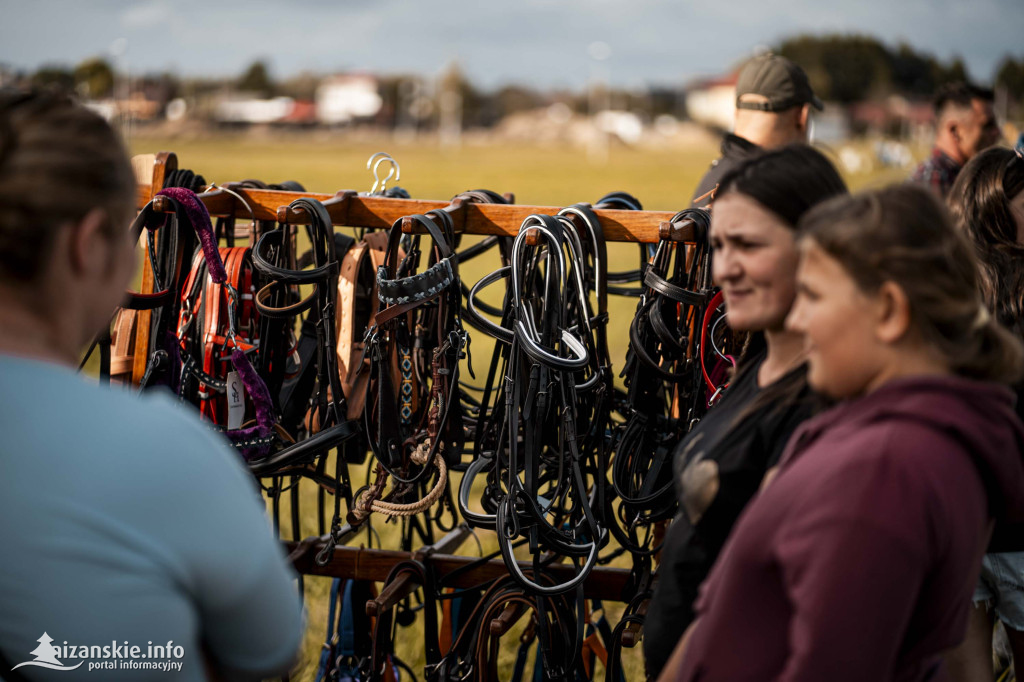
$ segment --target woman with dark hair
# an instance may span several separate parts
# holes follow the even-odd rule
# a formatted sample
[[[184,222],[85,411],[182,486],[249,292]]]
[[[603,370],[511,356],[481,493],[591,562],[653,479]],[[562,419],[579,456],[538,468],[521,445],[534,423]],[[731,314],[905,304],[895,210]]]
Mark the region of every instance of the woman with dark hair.
[[[943,653],[963,639],[969,604],[993,518],[1024,519],[1024,430],[1013,409],[1013,393],[1003,384],[1021,375],[1024,364],[1023,344],[991,317],[978,291],[978,271],[968,243],[954,228],[946,210],[930,192],[914,185],[828,200],[801,219],[798,291],[786,328],[806,336],[809,386],[841,403],[804,423],[790,439],[776,476],[749,505],[702,590],[697,619],[664,673],[663,680],[690,682],[799,680],[920,682],[945,678]]]
[[[0,91],[0,519],[0,679],[40,679],[40,667],[58,671],[99,669],[103,680],[166,680],[222,679],[260,679],[288,672],[302,639],[302,607],[279,543],[275,540],[253,479],[227,444],[169,395],[136,396],[96,384],[75,372],[83,349],[109,319],[124,295],[137,261],[129,223],[135,212],[136,181],[118,134],[98,115],[62,95]]]
[[[969,238],[978,257],[982,293],[989,307],[1005,327],[1024,335],[1024,252],[1024,149],[992,148],[981,153],[969,162],[960,173],[949,197],[949,205],[955,221]]]
[[[981,292],[986,304],[997,320],[1019,337],[1024,339],[1024,149],[991,148],[977,155],[960,172],[948,199],[956,223],[972,243],[979,263]],[[973,607],[967,638],[948,658],[951,675],[955,680],[993,679],[992,658],[993,613],[1003,623],[1015,661],[1024,661],[1024,551],[1024,527],[997,525],[982,565],[981,575],[973,597]],[[1024,411],[1024,386],[1017,384],[1017,415]]]
[[[749,341],[725,395],[678,445],[674,457],[675,478],[681,509],[667,530],[659,564],[657,586],[648,608],[643,641],[648,674],[657,675],[693,617],[692,608],[700,583],[704,580],[741,511],[760,486],[766,472],[777,463],[783,446],[795,427],[813,413],[816,404],[807,388],[802,336],[782,328],[794,298],[797,260],[795,224],[810,207],[828,198],[846,193],[846,187],[834,167],[821,153],[803,144],[764,153],[744,163],[722,179],[714,202],[710,237],[713,250],[713,276],[723,293],[730,329],[749,334]]]

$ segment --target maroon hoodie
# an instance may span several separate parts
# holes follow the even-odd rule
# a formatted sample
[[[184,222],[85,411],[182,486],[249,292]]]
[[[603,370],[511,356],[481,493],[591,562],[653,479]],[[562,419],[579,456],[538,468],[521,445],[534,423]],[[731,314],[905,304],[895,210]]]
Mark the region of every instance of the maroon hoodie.
[[[1024,429],[1012,409],[1012,392],[1002,387],[955,377],[916,377],[894,380],[870,394],[838,406],[805,423],[791,438],[777,478],[749,504],[704,586],[696,607],[698,620],[687,650],[681,680],[721,681],[906,682],[947,679],[939,655],[959,643],[965,635],[968,610],[993,518],[1024,519]]]

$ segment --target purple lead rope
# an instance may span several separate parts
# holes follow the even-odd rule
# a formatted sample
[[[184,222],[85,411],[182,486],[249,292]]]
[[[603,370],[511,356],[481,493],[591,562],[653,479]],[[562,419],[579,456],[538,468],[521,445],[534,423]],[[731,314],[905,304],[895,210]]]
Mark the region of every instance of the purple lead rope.
[[[232,363],[254,405],[256,412],[256,426],[224,432],[226,437],[240,450],[246,460],[266,455],[272,446],[270,438],[275,423],[273,403],[266,384],[256,371],[243,351],[235,346],[231,355]],[[227,280],[226,270],[217,245],[209,212],[193,191],[185,188],[165,188],[157,194],[170,197],[182,205],[199,239],[211,280],[218,284],[225,284]]]
[[[158,194],[170,197],[181,204],[184,208],[200,241],[211,279],[216,283],[223,284],[226,280],[226,270],[218,250],[209,213],[204,204],[199,200],[194,192],[185,188],[172,187],[161,190]]]
[[[256,411],[256,426],[226,432],[226,436],[239,448],[243,456],[247,460],[265,455],[269,452],[271,443],[268,438],[272,433],[275,422],[272,401],[267,386],[253,367],[245,353],[236,347],[232,352],[231,360],[247,392],[251,398]]]

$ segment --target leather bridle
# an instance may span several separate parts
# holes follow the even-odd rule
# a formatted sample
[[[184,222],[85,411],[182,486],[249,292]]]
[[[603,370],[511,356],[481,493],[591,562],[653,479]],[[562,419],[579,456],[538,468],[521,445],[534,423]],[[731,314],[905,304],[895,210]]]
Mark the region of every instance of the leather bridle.
[[[300,270],[280,264],[288,231],[284,229],[268,231],[261,237],[253,251],[253,263],[257,271],[269,282],[257,293],[255,303],[260,314],[271,319],[290,319],[307,311],[316,331],[316,375],[315,394],[307,397],[291,395],[293,400],[311,400],[313,407],[310,424],[316,423],[319,430],[261,460],[250,462],[250,469],[257,476],[270,476],[322,474],[327,452],[340,446],[358,433],[356,424],[348,419],[335,353],[335,313],[338,267],[333,229],[330,217],[323,205],[315,199],[301,198],[291,203],[290,209],[306,211],[310,218],[309,231],[314,261],[312,269]],[[338,455],[333,490],[335,501],[331,538],[334,542],[341,527],[340,501],[343,496],[351,506],[351,488],[346,459]],[[313,285],[313,291],[301,301],[281,306],[274,305],[274,292],[301,285]],[[328,560],[334,546],[333,541],[317,559],[323,563]]]
[[[368,330],[365,343],[370,375],[363,417],[365,432],[377,464],[377,483],[363,492],[349,516],[350,523],[360,524],[371,510],[404,517],[425,511],[447,491],[447,467],[460,463],[464,436],[459,385],[459,363],[467,337],[461,322],[461,298],[457,257],[452,248],[456,237],[450,214],[440,210],[410,217],[430,236],[429,265],[422,273],[414,272],[420,255],[419,235],[410,238],[401,258],[402,220],[396,221],[390,231],[384,264],[378,268],[376,285],[382,308],[376,313],[374,325]],[[438,473],[435,484],[418,502],[404,503],[409,492],[424,484],[435,467]],[[383,498],[384,474],[395,484],[390,494]],[[397,413],[394,408],[397,403],[403,406]]]
[[[607,538],[592,507],[596,505],[583,475],[587,467],[579,436],[577,384],[599,385],[601,369],[592,365],[593,338],[582,265],[584,257],[577,229],[567,216],[532,215],[524,221],[512,246],[511,263],[481,280],[472,288],[468,306],[479,325],[499,341],[505,361],[504,379],[494,406],[504,404],[504,410],[494,409],[486,418],[503,422],[492,426],[499,434],[494,453],[480,452],[463,477],[459,495],[460,510],[470,524],[496,529],[504,561],[514,579],[533,594],[552,595],[578,588],[596,563],[599,548]],[[535,564],[535,573],[540,571],[539,558],[543,549],[567,557],[577,564],[578,574],[560,585],[540,585],[523,574],[511,549],[516,537],[528,537]],[[475,301],[481,289],[505,277],[509,280],[503,324],[497,325],[477,313]],[[489,468],[493,512],[481,514],[469,509],[468,499],[475,475]],[[540,235],[544,247],[527,247],[527,235],[533,233]],[[577,383],[577,375],[590,368],[592,375]]]

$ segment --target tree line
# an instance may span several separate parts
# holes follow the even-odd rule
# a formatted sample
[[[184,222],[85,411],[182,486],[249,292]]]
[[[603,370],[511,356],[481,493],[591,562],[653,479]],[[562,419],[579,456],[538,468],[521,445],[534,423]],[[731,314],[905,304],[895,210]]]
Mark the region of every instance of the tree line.
[[[891,47],[867,35],[799,35],[784,40],[774,50],[804,67],[813,87],[822,99],[843,103],[875,99],[898,93],[914,98],[928,98],[943,83],[960,80],[973,80],[961,57],[955,56],[946,62],[903,43]],[[477,88],[456,65],[450,65],[437,82],[461,95],[464,125],[489,127],[507,115],[560,101],[579,113],[586,113],[590,92],[546,92],[513,83],[489,92]],[[167,73],[133,78],[133,91],[159,92],[163,97],[196,97],[228,86],[260,96],[286,95],[300,99],[313,99],[320,76],[308,73],[276,80],[263,60],[253,62],[238,78],[217,80],[190,79]],[[45,65],[29,76],[32,83],[73,89],[86,97],[97,99],[113,96],[118,74],[103,58],[89,58],[73,68]],[[665,86],[641,92],[612,89],[604,99],[615,108],[623,108],[652,117],[662,114],[685,115],[680,87]],[[994,86],[1007,96],[1011,116],[1024,116],[1024,53],[1018,57],[1007,54],[999,64],[993,79],[975,82]],[[379,88],[385,102],[382,117],[396,116],[402,105],[402,85],[428,81],[416,75],[380,75]]]
[[[802,66],[815,90],[823,99],[845,103],[878,98],[893,94],[921,97],[931,96],[942,84],[955,81],[974,81],[960,56],[955,56],[945,62],[928,53],[920,52],[904,42],[891,48],[871,36],[831,34],[822,36],[800,35],[784,40],[777,48],[778,52]],[[1020,105],[1024,99],[1024,54],[1018,58],[1008,54],[1001,61],[992,80],[980,79],[976,83],[1003,89],[1011,101]]]

